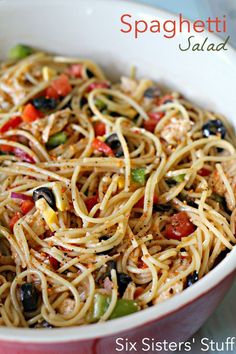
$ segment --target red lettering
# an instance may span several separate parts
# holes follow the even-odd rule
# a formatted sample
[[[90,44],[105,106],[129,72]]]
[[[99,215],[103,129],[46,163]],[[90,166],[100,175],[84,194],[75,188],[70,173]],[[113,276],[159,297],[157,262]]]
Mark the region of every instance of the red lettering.
[[[209,16],[207,20],[208,21],[206,21],[208,25],[208,31],[211,33],[215,32],[211,29],[211,24],[214,23],[214,19],[213,21]]]
[[[176,21],[172,20],[165,20],[163,24],[163,28],[165,32],[170,33],[170,35],[164,34],[164,37],[167,38],[173,38],[175,36],[176,32]],[[172,25],[171,28],[168,28],[169,25]]]
[[[180,14],[179,25],[180,26],[179,29],[181,34],[183,31],[183,25],[186,24],[187,24],[187,29],[188,33],[189,33],[191,29],[191,25],[189,20],[183,18],[182,14]]]
[[[221,33],[221,30],[219,28],[219,24],[221,23],[221,19],[220,21],[217,15],[216,20],[216,32]]]
[[[153,20],[151,21],[150,32],[155,33],[159,32],[160,34],[160,22],[157,20]]]
[[[142,20],[139,20],[135,21],[135,36],[136,40],[138,37],[138,33],[143,33],[147,31],[148,27],[148,25],[146,21]],[[139,24],[144,25],[144,28],[143,25],[140,29]]]
[[[121,17],[121,23],[122,23],[128,26],[128,29],[124,30],[126,29],[121,29],[120,31],[124,33],[129,33],[132,29],[132,25],[128,22],[125,21],[126,16],[127,17],[129,18],[133,17],[129,14],[123,14]]]
[[[194,20],[193,27],[194,31],[198,33],[200,33],[204,32],[205,26],[205,25],[204,21],[200,20],[196,20],[195,22]]]
[[[227,24],[226,17],[224,14],[223,19],[223,30],[226,34],[227,30]]]

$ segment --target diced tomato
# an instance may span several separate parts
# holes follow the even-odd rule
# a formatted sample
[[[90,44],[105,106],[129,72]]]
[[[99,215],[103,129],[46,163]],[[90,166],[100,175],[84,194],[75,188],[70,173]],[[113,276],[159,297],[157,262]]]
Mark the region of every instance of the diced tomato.
[[[1,144],[0,146],[0,150],[5,153],[8,153],[9,151],[9,153],[14,151],[14,147],[4,144]]]
[[[24,216],[26,214],[31,210],[32,210],[35,204],[34,204],[33,200],[26,200],[22,202],[21,205],[21,210]]]
[[[209,176],[211,173],[211,171],[203,167],[204,168],[201,168],[198,172],[199,175],[205,177],[205,176]]]
[[[136,208],[143,208],[144,206],[144,196],[133,206]],[[158,202],[158,196],[156,195],[154,195],[153,200],[153,204],[157,204]]]
[[[134,295],[134,299],[135,299],[141,295],[144,291],[145,290],[141,287],[138,287],[135,291]]]
[[[21,123],[22,122],[22,118],[19,116],[15,116],[17,117],[14,117],[10,119],[0,128],[0,132],[3,133],[7,132],[8,130],[17,128]]]
[[[94,82],[90,84],[87,88],[87,92],[90,92],[95,89],[100,88],[108,88],[111,86],[106,82]]]
[[[187,213],[185,212],[180,212],[176,214],[175,214],[170,218],[170,222],[166,225],[164,233],[165,235],[168,239],[172,239],[181,240],[182,237],[186,237],[193,233],[195,230],[195,226],[190,220]]]
[[[14,150],[12,151],[16,157],[17,156],[21,161],[27,162],[33,164],[36,162],[31,156],[19,148],[14,148]]]
[[[12,146],[5,144],[0,144],[0,151],[7,153],[10,152],[8,153],[14,152],[14,149],[16,149]],[[18,138],[15,136],[10,136],[12,137],[8,137],[7,140],[10,141],[16,141],[14,142],[18,141]]]
[[[24,107],[22,114],[22,117],[23,121],[29,123],[34,121],[42,117],[44,117],[43,116],[42,112],[41,112],[34,107],[33,104],[29,103]]]
[[[44,233],[39,236],[41,240],[42,239],[43,239],[54,236],[55,232],[54,232],[50,230],[46,230]]]
[[[168,94],[166,95],[165,95],[159,99],[158,100],[158,105],[161,105],[165,103],[170,100],[173,100],[173,96],[169,94]]]
[[[83,65],[78,63],[79,64],[73,64],[69,66],[71,67],[67,68],[66,73],[68,73],[71,77],[80,78],[81,78],[82,74]]]
[[[9,225],[10,229],[13,230],[15,224],[22,216],[22,214],[18,212],[11,218]]]
[[[106,127],[104,123],[102,122],[96,122],[94,125],[95,134],[96,138],[98,136],[102,136],[104,135],[106,131]]]
[[[162,119],[165,114],[164,112],[149,112],[148,115],[152,121],[153,120],[157,122],[155,123],[157,123]]]
[[[58,246],[58,250],[59,249],[64,252],[68,252],[71,251],[62,246]]]
[[[146,269],[149,267],[142,261],[144,260],[139,259],[137,264],[139,269]]]
[[[72,88],[70,83],[69,80],[68,76],[65,74],[61,74],[57,80],[52,81],[51,86],[56,92],[59,96],[65,97],[66,96],[71,92]]]
[[[153,133],[157,124],[161,119],[164,115],[164,112],[151,112],[147,115],[151,118],[149,120],[145,120],[143,123],[143,127],[147,130]]]
[[[153,133],[155,130],[155,126],[156,128],[157,122],[155,120],[149,119],[151,120],[145,120],[143,123],[143,125],[144,129],[145,129],[150,132]]]
[[[59,97],[59,96],[56,90],[51,86],[49,86],[45,91],[45,97],[48,98],[53,98],[57,100]]]
[[[60,265],[57,259],[56,260],[53,256],[49,255],[49,262],[51,267],[55,270],[56,270],[58,269]]]
[[[96,194],[95,196],[89,197],[88,196],[85,200],[85,204],[87,208],[88,212],[90,212],[93,207],[98,203],[98,197]]]
[[[114,153],[112,149],[105,143],[97,138],[95,138],[92,144],[93,149],[103,153],[107,156],[114,157]]]
[[[153,199],[153,203],[154,205],[158,203],[158,196],[156,195],[154,195]]]

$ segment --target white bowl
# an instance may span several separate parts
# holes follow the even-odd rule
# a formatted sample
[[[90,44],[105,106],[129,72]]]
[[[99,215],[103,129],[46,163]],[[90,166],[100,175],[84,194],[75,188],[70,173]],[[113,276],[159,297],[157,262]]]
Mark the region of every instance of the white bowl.
[[[99,63],[111,77],[117,77],[121,74],[128,74],[132,64],[138,68],[138,76],[148,77],[166,85],[170,86],[184,94],[187,98],[207,108],[224,114],[236,127],[235,105],[236,53],[229,45],[227,51],[213,52],[183,52],[178,49],[179,43],[185,44],[190,33],[177,33],[174,39],[165,39],[162,34],[144,33],[137,40],[130,34],[121,32],[120,17],[125,13],[131,14],[134,19],[150,20],[156,18],[162,22],[168,19],[177,19],[174,15],[154,8],[126,1],[96,0],[33,0],[16,0],[0,2],[0,39],[1,57],[5,56],[10,47],[17,43],[23,43],[66,55],[90,58]],[[198,329],[215,308],[224,295],[233,279],[236,266],[236,248],[224,259],[224,261],[193,286],[177,296],[157,306],[152,307],[135,314],[109,322],[82,327],[44,330],[0,328],[0,353],[11,353],[17,349],[19,353],[25,353],[33,348],[30,343],[39,343],[41,349],[76,352],[92,353],[92,348],[95,344],[97,353],[113,352],[118,331],[134,339],[149,331],[154,337],[179,340],[186,339]],[[202,42],[207,35],[210,42],[221,42],[214,34],[197,34],[196,40]],[[173,320],[185,322],[186,328],[179,328],[178,322],[174,327]],[[60,342],[67,342],[67,348],[60,346]]]

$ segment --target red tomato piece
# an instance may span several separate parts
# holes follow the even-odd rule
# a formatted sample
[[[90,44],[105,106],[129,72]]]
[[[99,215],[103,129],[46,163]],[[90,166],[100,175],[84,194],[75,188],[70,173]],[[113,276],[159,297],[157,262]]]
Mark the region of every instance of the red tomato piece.
[[[107,156],[114,157],[114,153],[112,149],[105,143],[97,138],[95,138],[92,144],[93,149],[103,153]]]
[[[135,299],[141,295],[142,293],[143,295],[144,289],[141,287],[137,287],[139,288],[136,288],[134,295],[134,299]]]
[[[150,118],[151,119],[157,122],[155,123],[157,123],[162,119],[165,114],[164,112],[149,112],[148,115]]]
[[[165,235],[168,239],[172,239],[181,240],[182,237],[186,237],[193,233],[195,230],[195,226],[190,220],[187,213],[183,211],[173,215],[170,219],[170,223],[166,225],[164,233]]]
[[[162,118],[164,116],[164,112],[151,112],[147,115],[151,118],[149,120],[145,120],[143,123],[143,127],[148,131],[152,132],[153,133],[157,124]]]
[[[44,233],[39,236],[41,240],[42,239],[43,239],[54,236],[55,232],[54,232],[50,230],[46,230]]]
[[[66,96],[71,92],[72,88],[70,83],[69,80],[68,76],[65,74],[61,74],[57,80],[52,81],[51,86],[56,92],[59,96],[65,97]]]
[[[139,269],[147,269],[148,267],[143,261],[142,259],[139,259],[137,264]]]
[[[4,144],[1,144],[0,146],[0,150],[5,153],[12,152],[14,152],[14,147]]]
[[[96,122],[94,125],[95,136],[98,137],[96,136],[101,136],[105,135],[106,129],[106,127],[104,123],[102,122]]]
[[[155,120],[151,119],[150,120],[146,120],[143,122],[143,126],[144,128],[145,129],[150,132],[153,133],[155,130],[155,126],[156,128],[157,122]]]
[[[34,121],[42,117],[44,117],[43,116],[42,112],[41,112],[34,107],[31,103],[28,103],[24,108],[22,113],[22,117],[23,121],[29,123]]]
[[[21,205],[21,210],[24,216],[26,214],[31,210],[32,210],[35,204],[34,204],[33,200],[26,200],[22,202]]]
[[[59,96],[56,90],[51,86],[49,86],[45,91],[45,97],[48,98],[53,98],[57,100],[59,97]]]
[[[21,123],[22,122],[22,118],[18,116],[17,116],[15,117],[14,117],[10,119],[0,128],[0,132],[3,133],[7,132],[8,130],[17,128]]]
[[[90,92],[95,89],[100,88],[108,88],[111,86],[108,83],[104,82],[94,82],[90,84],[87,88],[87,92]]]
[[[153,200],[153,204],[157,204],[158,202],[158,196],[156,195],[154,195]]]
[[[198,172],[199,175],[205,177],[205,176],[209,176],[211,173],[211,171],[203,167],[204,168],[201,168]]]
[[[53,256],[49,255],[49,262],[51,267],[55,270],[56,270],[58,269],[60,265],[57,259],[56,260]]]
[[[85,200],[85,204],[87,208],[88,212],[90,212],[93,207],[98,203],[98,197],[96,194],[95,196],[89,197],[88,196]]]
[[[143,208],[144,206],[144,196],[133,206],[136,208]],[[158,196],[156,195],[154,195],[153,200],[153,204],[157,204],[158,202]]]
[[[78,63],[79,64],[73,64],[69,66],[71,67],[67,68],[66,73],[68,73],[71,77],[80,78],[82,77],[82,73],[83,65]]]
[[[22,216],[22,214],[18,212],[11,218],[9,225],[10,229],[13,230],[15,224]]]

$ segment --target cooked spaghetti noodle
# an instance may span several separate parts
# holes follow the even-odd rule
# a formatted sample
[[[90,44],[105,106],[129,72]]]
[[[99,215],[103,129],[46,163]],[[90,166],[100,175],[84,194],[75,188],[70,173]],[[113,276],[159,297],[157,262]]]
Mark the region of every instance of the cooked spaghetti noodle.
[[[0,325],[12,327],[59,327],[79,325],[120,317],[159,303],[179,293],[209,272],[235,245],[235,201],[236,181],[235,177],[236,141],[229,123],[220,115],[203,110],[186,100],[178,92],[164,93],[151,80],[122,77],[119,83],[110,83],[99,67],[91,61],[50,55],[46,53],[36,52],[22,59],[3,62],[0,71],[0,179]]]

